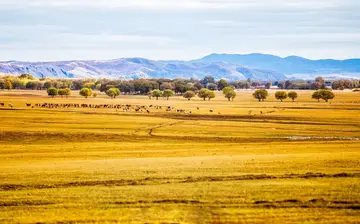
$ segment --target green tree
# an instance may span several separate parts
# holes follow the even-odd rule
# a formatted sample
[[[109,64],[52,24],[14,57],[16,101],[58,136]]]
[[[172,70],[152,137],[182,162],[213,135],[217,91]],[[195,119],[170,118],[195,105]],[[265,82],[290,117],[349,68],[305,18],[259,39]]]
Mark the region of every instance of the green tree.
[[[312,99],[317,99],[319,103],[321,101],[319,100],[323,97],[322,96],[319,90],[317,91],[315,91],[312,95]]]
[[[226,80],[224,79],[220,79],[217,86],[220,91],[224,89],[224,88],[229,86]]]
[[[62,99],[65,94],[66,94],[65,89],[58,89],[58,95],[62,96],[61,97]]]
[[[210,83],[215,83],[215,79],[211,76],[205,76],[201,81],[200,79],[200,83],[204,86],[206,86]]]
[[[4,89],[10,90],[14,88],[13,87],[12,84],[10,80],[6,80],[4,84]]]
[[[242,89],[249,89],[250,87],[250,83],[248,82],[239,82],[238,85],[239,88]]]
[[[54,86],[54,84],[52,80],[49,80],[44,83],[44,88],[48,89],[49,88]]]
[[[32,75],[28,74],[22,74],[18,77],[21,79],[25,79],[34,80],[34,77]]]
[[[79,95],[80,93],[80,95],[85,97],[86,98],[92,95],[92,90],[88,88],[82,88],[80,91]]]
[[[253,97],[257,99],[258,99],[259,103],[260,101],[264,101],[268,96],[268,92],[264,89],[258,89],[260,90],[256,90],[253,94]]]
[[[322,99],[326,101],[324,102],[328,102],[329,99],[333,99],[335,97],[334,93],[328,90],[319,90],[320,94]]]
[[[26,84],[26,88],[29,89],[35,90],[40,89],[41,89],[41,82],[39,81],[30,81]]]
[[[183,96],[185,98],[189,100],[194,97],[195,97],[195,92],[193,91],[188,91],[184,93]]]
[[[0,79],[0,89],[5,89],[5,80],[4,79]]]
[[[94,90],[96,87],[95,83],[91,82],[86,83],[84,84],[84,88],[88,88]]]
[[[227,86],[229,87],[225,87],[223,90],[223,93],[226,99],[227,98],[230,102],[231,98],[232,100],[236,97],[236,93],[234,89],[234,88]]]
[[[109,97],[113,98],[117,98],[115,97],[120,95],[120,90],[117,88],[111,88],[107,90],[106,93]]]
[[[298,96],[297,92],[293,91],[290,91],[288,94],[288,96],[291,100],[292,98],[293,103],[295,100],[296,98],[297,100]]]
[[[208,95],[207,97],[209,101],[214,98],[216,97],[215,92],[214,91],[210,91],[209,90]]]
[[[270,89],[272,85],[272,84],[273,83],[270,82],[266,83],[265,87],[266,89]]]
[[[172,90],[175,89],[175,85],[171,84],[173,83],[167,82],[165,82],[160,85],[160,90],[163,90],[161,91],[168,89]]]
[[[209,94],[209,92],[211,92],[209,89],[203,88],[199,91],[198,96],[198,97],[203,99],[205,102],[206,98],[208,98]]]
[[[170,89],[166,89],[163,91],[163,95],[162,96],[167,98],[168,101],[169,97],[176,95],[175,94],[175,92]]]
[[[58,90],[56,88],[52,87],[48,88],[47,91],[48,95],[52,97],[53,99],[57,94],[58,96]]]
[[[158,99],[158,98],[162,96],[162,91],[158,90],[160,89],[156,89],[152,91],[151,92],[151,96],[156,98],[157,101]]]
[[[275,93],[275,97],[276,99],[281,101],[282,103],[283,101],[284,100],[288,98],[288,94],[284,91],[278,91]]]
[[[65,94],[64,94],[66,97],[67,99],[68,97],[69,96],[71,95],[71,91],[70,88],[65,88],[64,91]]]
[[[92,94],[93,98],[96,98],[98,94],[95,92]]]

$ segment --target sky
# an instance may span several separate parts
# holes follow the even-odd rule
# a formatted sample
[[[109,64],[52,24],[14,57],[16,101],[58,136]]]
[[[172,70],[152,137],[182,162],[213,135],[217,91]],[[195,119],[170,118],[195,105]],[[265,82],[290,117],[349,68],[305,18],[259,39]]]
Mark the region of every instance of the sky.
[[[156,60],[186,60],[197,59],[212,53],[223,53],[236,54],[259,53],[273,54],[284,57],[291,55],[296,55],[313,59],[328,58],[340,59],[353,58],[360,58],[360,0],[189,0],[0,0],[0,60],[39,61],[74,60],[103,60],[127,57],[143,57]]]

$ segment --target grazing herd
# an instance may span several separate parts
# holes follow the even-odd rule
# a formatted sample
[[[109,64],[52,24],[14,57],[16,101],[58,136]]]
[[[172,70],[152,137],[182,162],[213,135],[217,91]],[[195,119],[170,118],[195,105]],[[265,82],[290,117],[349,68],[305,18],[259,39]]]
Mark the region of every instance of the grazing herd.
[[[150,114],[152,112],[149,110],[164,110],[167,112],[186,113],[190,114],[193,112],[189,110],[179,109],[177,109],[171,106],[149,105],[142,105],[120,104],[81,104],[71,103],[67,104],[49,103],[35,104],[25,103],[25,107],[38,108],[58,109],[81,108],[106,109],[116,109],[116,111],[129,112],[133,112],[146,113]],[[0,103],[0,107],[5,107],[5,103]],[[9,103],[8,106],[9,108],[13,108],[13,105]],[[210,110],[210,112],[214,112],[214,110]],[[197,109],[200,110],[199,106]]]

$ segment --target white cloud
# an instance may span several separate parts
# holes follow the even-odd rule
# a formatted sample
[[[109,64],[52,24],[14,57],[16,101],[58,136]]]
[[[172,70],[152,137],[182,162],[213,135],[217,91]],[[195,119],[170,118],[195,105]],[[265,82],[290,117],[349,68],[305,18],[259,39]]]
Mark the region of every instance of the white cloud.
[[[76,7],[99,8],[107,8],[112,9],[116,8],[131,9],[167,10],[175,10],[206,9],[219,10],[223,9],[250,8],[256,7],[269,8],[304,8],[311,9],[315,8],[334,7],[344,3],[344,1],[334,0],[319,0],[315,1],[311,0],[271,0],[273,1],[265,0],[99,0],[30,0],[1,0],[0,6],[31,7]]]
[[[360,0],[193,0],[4,0],[0,0],[0,60],[21,59],[31,60],[76,59],[104,59],[137,56],[159,59],[194,59],[212,52],[243,53],[251,53],[256,52],[277,54],[281,56],[294,55],[316,58],[325,56],[334,58],[359,57],[360,37],[359,17]]]
[[[9,6],[13,6],[20,7],[18,6],[43,7],[77,7],[100,8],[107,8],[112,9],[116,8],[131,9],[143,9],[158,10],[162,10],[203,9],[219,9],[224,8],[235,7],[248,6],[250,3],[242,3],[241,1],[221,2],[206,1],[190,0],[127,0],[100,0],[102,1],[94,0],[34,0],[30,1],[24,0],[12,0],[14,1],[3,0],[0,5]]]

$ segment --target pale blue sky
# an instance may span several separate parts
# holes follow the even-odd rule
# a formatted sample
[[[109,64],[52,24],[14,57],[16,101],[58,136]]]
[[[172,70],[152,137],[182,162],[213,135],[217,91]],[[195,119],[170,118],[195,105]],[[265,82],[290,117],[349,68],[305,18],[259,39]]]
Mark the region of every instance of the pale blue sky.
[[[37,61],[87,59],[111,59],[125,57],[144,57],[152,59],[196,59],[211,53],[251,53],[256,52],[274,54],[281,56],[298,55],[314,59],[321,58],[334,58],[339,59],[360,57],[360,0],[212,0],[47,0],[0,0],[0,60],[24,60]]]

